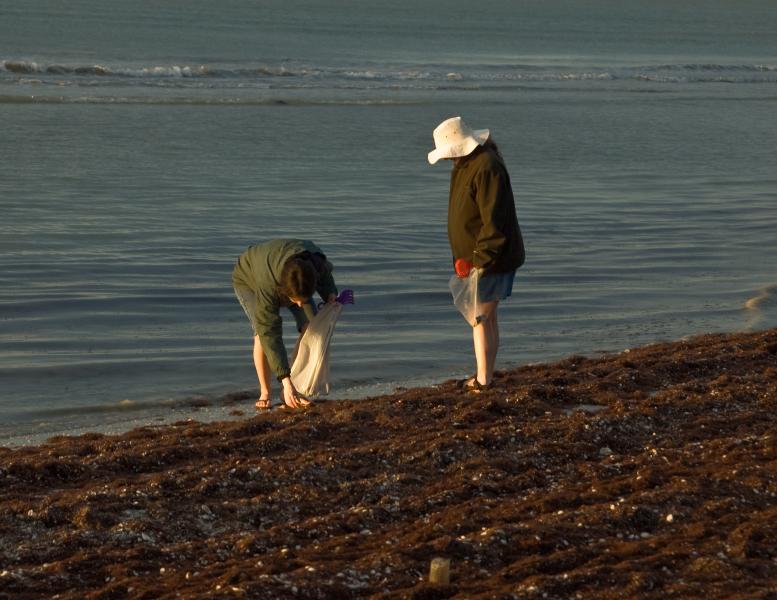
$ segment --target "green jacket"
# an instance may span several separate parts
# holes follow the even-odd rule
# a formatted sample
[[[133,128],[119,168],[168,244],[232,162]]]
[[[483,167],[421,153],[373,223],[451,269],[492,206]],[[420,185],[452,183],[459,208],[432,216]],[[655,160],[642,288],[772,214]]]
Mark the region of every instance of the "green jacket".
[[[501,158],[496,152],[485,147],[480,147],[452,170],[448,214],[448,234],[454,261],[460,258],[470,260],[475,267],[482,268],[488,273],[513,272],[525,262],[525,250],[516,212],[509,174]]]
[[[291,239],[277,239],[265,243],[249,247],[238,259],[232,273],[232,283],[236,290],[241,287],[250,289],[254,295],[255,302],[249,309],[254,333],[260,337],[260,341],[270,367],[280,380],[290,375],[290,369],[287,353],[282,340],[282,320],[280,314],[280,306],[286,306],[291,311],[300,330],[315,313],[313,305],[306,302],[304,310],[290,303],[287,298],[280,297],[278,290],[280,275],[286,260],[296,255],[307,252],[320,255],[315,262],[319,276],[316,290],[322,299],[326,300],[330,294],[338,294],[332,274],[332,265],[327,260],[320,248],[310,241]]]

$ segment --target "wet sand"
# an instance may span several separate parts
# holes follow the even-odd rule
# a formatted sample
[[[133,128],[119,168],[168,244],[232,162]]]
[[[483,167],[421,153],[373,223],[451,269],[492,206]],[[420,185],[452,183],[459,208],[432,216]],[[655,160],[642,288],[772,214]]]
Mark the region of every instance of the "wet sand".
[[[528,366],[497,374],[495,388],[475,396],[458,389],[455,382],[357,401],[327,401],[304,411],[277,410],[236,421],[206,424],[189,421],[169,426],[141,428],[115,437],[96,434],[54,438],[42,446],[0,451],[0,598],[450,598],[777,598],[777,329],[750,334],[710,335],[598,357],[571,357],[558,363]],[[450,559],[450,584],[428,583],[429,563],[435,556]]]

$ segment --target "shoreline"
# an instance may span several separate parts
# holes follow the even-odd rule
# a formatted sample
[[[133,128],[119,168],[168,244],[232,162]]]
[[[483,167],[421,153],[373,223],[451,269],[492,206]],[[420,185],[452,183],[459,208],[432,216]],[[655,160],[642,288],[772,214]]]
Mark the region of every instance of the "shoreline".
[[[178,593],[186,597],[339,598],[615,598],[768,597],[777,588],[777,441],[773,427],[777,401],[777,328],[753,333],[711,334],[594,357],[572,356],[554,363],[528,365],[498,373],[495,388],[474,396],[458,389],[455,381],[363,399],[323,401],[304,411],[277,410],[234,421],[147,426],[117,435],[60,436],[38,445],[0,451],[0,599],[51,597],[175,598]],[[438,556],[451,560],[450,585],[428,584],[429,561]]]
[[[41,411],[41,415],[34,419],[14,421],[0,426],[0,448],[16,449],[43,444],[52,437],[71,437],[89,434],[120,435],[140,427],[161,427],[181,421],[204,422],[230,421],[249,418],[257,413],[253,407],[258,393],[253,389],[225,391],[217,394],[192,394],[186,399],[158,401],[120,401],[116,404],[59,411]],[[401,390],[439,385],[444,379],[435,380],[428,376],[415,376],[405,380],[363,383],[345,387],[334,383],[334,392],[316,402],[354,400],[389,395]],[[273,408],[280,406],[279,390],[276,386],[273,397]],[[457,372],[451,371],[447,378],[453,377]],[[460,369],[462,377],[465,370]]]

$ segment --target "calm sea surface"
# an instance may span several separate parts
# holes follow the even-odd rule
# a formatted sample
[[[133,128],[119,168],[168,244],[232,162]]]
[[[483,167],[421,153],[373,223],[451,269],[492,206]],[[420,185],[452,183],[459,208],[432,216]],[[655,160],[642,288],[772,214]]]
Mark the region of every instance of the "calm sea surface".
[[[230,286],[231,267],[246,246],[281,235],[313,239],[330,255],[338,285],[355,289],[357,304],[344,310],[333,341],[332,397],[359,397],[463,375],[473,370],[470,331],[450,303],[446,219],[449,164],[427,165],[432,129],[443,119],[460,113],[474,128],[490,128],[510,167],[528,258],[501,313],[500,367],[626,348],[705,332],[761,329],[777,325],[777,5],[771,0],[669,2],[559,1],[492,1],[474,13],[471,2],[443,2],[147,1],[87,0],[0,3],[0,445],[27,443],[66,431],[113,430],[175,418],[215,418],[252,403],[228,404],[229,395],[255,388],[250,328]]]

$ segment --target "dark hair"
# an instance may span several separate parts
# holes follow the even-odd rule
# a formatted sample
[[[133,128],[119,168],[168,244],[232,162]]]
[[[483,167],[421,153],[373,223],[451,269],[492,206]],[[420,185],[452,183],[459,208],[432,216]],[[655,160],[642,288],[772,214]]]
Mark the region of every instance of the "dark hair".
[[[298,299],[306,299],[312,297],[314,292],[318,277],[315,268],[311,262],[298,256],[290,257],[285,263],[280,274],[279,293],[284,297]]]

